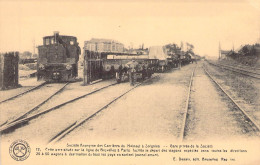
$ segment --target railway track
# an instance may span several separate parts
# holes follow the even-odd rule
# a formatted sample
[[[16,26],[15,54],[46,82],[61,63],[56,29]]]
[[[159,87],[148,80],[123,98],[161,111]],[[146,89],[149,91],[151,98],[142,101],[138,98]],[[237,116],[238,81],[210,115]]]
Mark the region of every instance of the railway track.
[[[60,88],[54,93],[52,94],[40,103],[35,106],[29,110],[27,111],[23,114],[10,121],[7,120],[5,123],[1,124],[1,126],[10,125],[10,124],[15,122],[26,117],[27,116],[38,109],[44,104],[56,95],[64,90],[65,87],[70,84],[69,82],[67,83]]]
[[[235,99],[230,96],[224,89],[213,77],[205,68],[204,66],[203,68],[206,74],[217,86],[229,99],[232,104],[239,109],[245,120],[245,123],[250,125],[251,126],[253,130],[258,132],[260,131],[260,127],[256,121],[247,113],[245,109],[244,109],[237,103]],[[180,141],[184,141],[187,134],[187,128],[189,115],[190,103],[190,99],[191,90],[193,82],[194,73],[196,68],[194,68],[190,78],[190,82],[188,91],[188,95],[187,95],[185,108],[183,121],[182,123],[181,130],[179,135],[179,139]]]
[[[242,65],[232,64],[233,67],[234,65],[239,68],[250,69],[248,70],[256,71],[260,71],[260,68],[256,67],[252,67],[244,65]],[[225,63],[224,65],[226,65]]]
[[[246,122],[252,126],[254,130],[259,132],[260,131],[260,127],[257,123],[246,111],[246,110],[241,107],[233,97],[228,94],[226,90],[221,86],[205,68],[204,66],[203,68],[206,74],[217,86],[229,99],[238,109],[244,116],[246,120]]]
[[[26,112],[26,113],[7,123],[2,125],[0,128],[0,133],[6,133],[10,131],[14,128],[17,128],[22,125],[30,121],[31,120],[36,118],[49,112],[53,111],[70,103],[72,103],[78,100],[95,93],[111,86],[113,86],[117,84],[118,83],[115,83],[108,85],[101,88],[97,89],[93,91],[77,97],[50,108],[42,111],[33,115],[31,115],[29,114],[39,108],[38,106],[40,105],[40,106],[46,102],[46,100],[40,104],[36,106],[32,109]],[[60,92],[61,91],[57,91],[56,94]],[[62,89],[66,88],[65,87],[64,85]],[[49,98],[47,99],[52,99],[50,98],[54,96],[54,95]]]
[[[1,101],[0,100],[0,104],[14,99],[25,94],[33,91],[47,84],[48,83],[44,82],[30,89],[20,93],[16,95]]]
[[[14,119],[10,120],[10,121],[8,120],[0,124],[0,129],[1,131],[1,127],[5,126],[5,125],[13,123],[19,120],[24,118],[33,112],[37,110],[48,101],[53,97],[64,90],[65,87],[71,83],[72,82],[67,82],[65,85],[60,88],[54,93],[40,103],[29,110],[27,110],[24,114],[19,116]],[[17,97],[21,96],[25,94],[33,91],[34,90],[38,89],[43,86],[47,84],[49,84],[45,82],[28,90],[15,96],[9,98],[0,102],[0,104],[11,100]],[[90,84],[88,85],[91,85],[96,84],[102,81],[103,80],[99,80],[94,82]]]
[[[258,79],[260,79],[260,73],[251,71],[248,70],[235,67],[221,64],[218,64],[207,61],[209,64],[219,67],[235,72],[241,74],[251,77]]]
[[[38,109],[44,104],[48,101],[53,97],[64,90],[66,86],[70,84],[69,82],[64,85],[53,94],[39,104],[37,105],[33,108],[29,110],[29,111],[15,119],[16,120],[14,120],[9,123],[12,123],[23,118],[24,118],[34,111]]]
[[[62,139],[67,135],[78,127],[82,125],[84,123],[88,121],[94,117],[99,113],[105,110],[106,109],[113,103],[134,89],[151,79],[151,78],[146,80],[141,83],[139,83],[128,90],[122,94],[115,98],[114,99],[92,114],[82,118],[76,121],[75,122],[64,129],[62,130],[52,138],[49,141],[49,145],[54,144]],[[159,76],[159,75],[156,76],[152,78],[155,78]]]
[[[193,81],[194,74],[197,67],[197,64],[195,68],[194,68],[190,77],[190,81],[189,85],[188,94],[186,100],[185,110],[184,114],[184,118],[182,123],[181,130],[179,138],[180,141],[183,141],[185,136],[185,132],[187,120],[189,107],[190,97],[191,89]]]

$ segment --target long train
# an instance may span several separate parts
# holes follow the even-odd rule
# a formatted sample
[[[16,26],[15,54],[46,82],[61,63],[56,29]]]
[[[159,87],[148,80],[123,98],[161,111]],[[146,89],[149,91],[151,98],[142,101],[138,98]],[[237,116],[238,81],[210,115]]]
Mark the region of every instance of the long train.
[[[96,52],[85,50],[84,55],[84,83],[87,84],[94,81],[98,79],[103,79],[108,78],[115,77],[118,82],[129,80],[132,85],[139,79],[143,80],[148,77],[149,78],[153,73],[158,72],[164,72],[169,69],[174,67],[178,67],[179,65],[183,65],[191,62],[191,57],[189,54],[171,55],[168,54],[164,47],[151,47],[149,50],[149,54],[145,55],[129,54],[125,53],[105,52]]]
[[[163,72],[173,67],[176,67],[182,64],[186,64],[192,62],[190,54],[178,53],[171,53],[167,52],[166,47],[151,47],[149,50],[149,54],[143,55],[108,52],[95,52],[84,50],[84,68],[83,77],[84,83],[89,83],[98,79],[101,79],[115,77],[118,82],[128,80],[132,83],[138,79],[144,79],[151,76],[154,72]],[[43,37],[43,45],[38,46],[39,55],[37,61],[37,78],[38,80],[42,79],[48,82],[60,82],[75,81],[78,75],[78,66],[79,56],[81,53],[76,37],[72,36],[59,35],[59,33],[55,31],[54,35]]]

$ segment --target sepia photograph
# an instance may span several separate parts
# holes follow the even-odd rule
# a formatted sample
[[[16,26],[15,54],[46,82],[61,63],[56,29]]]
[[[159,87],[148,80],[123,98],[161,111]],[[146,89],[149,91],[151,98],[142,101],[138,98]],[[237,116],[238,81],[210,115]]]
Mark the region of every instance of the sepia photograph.
[[[49,0],[45,1],[21,0],[0,0],[0,165],[53,165],[61,164],[126,165],[156,165],[160,164],[171,165],[209,164],[220,165],[260,165],[260,0],[160,0]]]

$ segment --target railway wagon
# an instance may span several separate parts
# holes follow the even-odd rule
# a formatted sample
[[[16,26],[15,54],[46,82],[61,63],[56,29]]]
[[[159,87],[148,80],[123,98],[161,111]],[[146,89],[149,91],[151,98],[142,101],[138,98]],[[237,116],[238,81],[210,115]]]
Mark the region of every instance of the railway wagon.
[[[132,83],[138,79],[144,79],[151,76],[154,72],[154,71],[158,64],[158,59],[148,59],[148,56],[144,57],[145,56],[130,54],[123,53],[103,52],[96,52],[85,50],[84,57],[84,84],[88,84],[98,79],[116,78],[117,82],[127,81],[128,79]]]
[[[110,73],[112,69],[115,74],[115,77],[117,81],[118,82],[122,82],[128,80],[129,80],[131,84],[134,84],[138,79],[142,79],[143,80],[146,78],[150,78],[153,73],[155,72],[158,67],[159,63],[159,59],[149,59],[149,55],[111,55],[111,54],[106,57],[108,58],[103,61],[103,75],[106,75]]]
[[[180,61],[180,55],[176,54],[169,54],[170,57],[166,59],[168,60],[168,65],[170,68],[174,68],[178,67],[178,65]]]
[[[158,59],[159,63],[158,64],[157,71],[162,72],[163,72],[168,69],[169,69],[169,58],[170,58],[167,54],[166,48],[163,46],[153,46],[149,48],[149,59]]]
[[[78,75],[78,62],[80,53],[80,48],[78,45],[77,38],[73,36],[69,36],[61,35],[60,36],[58,32],[54,32],[54,35],[50,36],[47,36],[43,37],[43,45],[38,46],[38,50],[39,54],[37,61],[37,79],[39,80],[43,80],[49,82],[58,82],[75,81],[75,80]]]
[[[186,65],[192,62],[191,55],[188,53],[186,53],[180,56],[181,62],[182,65]]]

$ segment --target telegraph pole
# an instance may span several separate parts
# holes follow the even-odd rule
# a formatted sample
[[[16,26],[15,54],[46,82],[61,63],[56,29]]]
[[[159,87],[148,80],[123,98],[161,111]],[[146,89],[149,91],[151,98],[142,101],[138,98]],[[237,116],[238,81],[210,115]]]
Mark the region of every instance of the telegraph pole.
[[[35,53],[35,39],[33,39],[33,56]]]
[[[260,29],[259,32],[258,44],[260,44]]]
[[[220,40],[219,42],[219,61],[221,57],[221,49]]]

